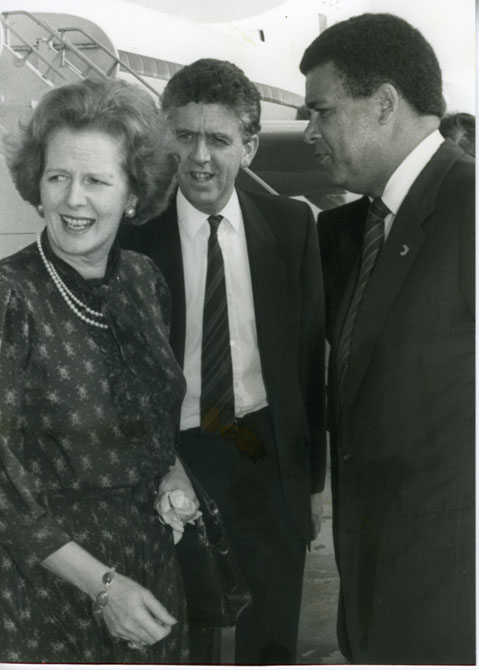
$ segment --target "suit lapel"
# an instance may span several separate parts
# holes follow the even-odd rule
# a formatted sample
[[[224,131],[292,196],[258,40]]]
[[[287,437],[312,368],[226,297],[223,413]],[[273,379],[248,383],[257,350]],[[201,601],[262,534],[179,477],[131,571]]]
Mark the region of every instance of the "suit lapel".
[[[238,191],[244,222],[250,269],[257,333],[262,367],[270,405],[274,404],[272,398],[280,392],[281,369],[280,371],[281,352],[286,350],[287,342],[283,341],[286,330],[281,324],[284,319],[287,290],[286,279],[286,266],[280,254],[277,239],[268,223],[253,201],[253,196]]]
[[[384,245],[369,283],[355,324],[345,393],[344,406],[345,412],[356,395],[369,364],[387,316],[424,243],[425,238],[420,219],[406,201],[398,213],[389,237]],[[410,250],[403,256],[403,244]]]
[[[384,325],[392,306],[415,262],[426,239],[423,225],[435,207],[440,183],[444,173],[457,158],[457,152],[449,152],[449,146],[443,144],[420,174],[400,207],[388,238],[382,250],[371,278],[355,325],[344,402],[344,412],[348,410],[360,388]]]
[[[183,368],[184,358],[186,319],[186,305],[184,275],[181,246],[176,207],[176,198],[174,195],[168,209],[159,217],[156,230],[153,236],[151,248],[154,253],[153,259],[159,266],[169,287],[171,299],[171,313],[170,342],[175,355],[179,363]]]

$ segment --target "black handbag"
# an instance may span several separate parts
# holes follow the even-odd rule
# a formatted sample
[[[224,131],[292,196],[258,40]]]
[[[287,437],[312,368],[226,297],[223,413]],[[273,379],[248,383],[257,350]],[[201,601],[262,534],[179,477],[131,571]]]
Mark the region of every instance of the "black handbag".
[[[234,626],[243,612],[251,603],[252,599],[224,529],[222,518],[215,501],[208,495],[195,477],[187,470],[188,475],[198,498],[202,515],[194,523],[185,525],[183,536],[176,546],[177,555],[181,567],[188,610],[189,622],[197,626],[230,627]]]

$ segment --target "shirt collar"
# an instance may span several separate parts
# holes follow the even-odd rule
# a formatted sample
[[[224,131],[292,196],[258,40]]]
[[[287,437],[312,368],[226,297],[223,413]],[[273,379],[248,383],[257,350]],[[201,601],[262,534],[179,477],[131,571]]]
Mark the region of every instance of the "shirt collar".
[[[403,201],[412,185],[420,173],[432,157],[444,140],[439,131],[435,130],[417,145],[413,150],[401,163],[392,174],[387,183],[381,198],[395,217]]]
[[[180,231],[192,239],[196,236],[202,227],[207,221],[209,215],[200,211],[191,204],[178,188],[176,199],[178,221],[179,225]],[[229,200],[223,209],[217,213],[221,215],[228,222],[237,233],[240,228],[242,217],[238,196],[235,189],[234,189]]]

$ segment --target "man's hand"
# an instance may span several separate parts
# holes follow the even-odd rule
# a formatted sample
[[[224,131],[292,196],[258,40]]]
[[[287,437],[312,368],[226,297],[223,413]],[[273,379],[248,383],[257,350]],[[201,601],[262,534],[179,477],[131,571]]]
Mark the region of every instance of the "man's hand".
[[[313,529],[313,539],[317,538],[321,529],[322,514],[323,508],[323,496],[322,492],[311,494],[311,513]]]

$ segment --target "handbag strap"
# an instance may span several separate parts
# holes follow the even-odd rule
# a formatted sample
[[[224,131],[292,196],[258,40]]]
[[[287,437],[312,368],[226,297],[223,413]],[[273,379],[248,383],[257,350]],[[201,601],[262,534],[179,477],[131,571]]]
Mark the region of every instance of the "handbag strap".
[[[206,491],[196,476],[181,458],[178,457],[194,489],[200,503],[200,507],[204,506],[209,513],[214,516],[220,517],[220,513],[217,505],[215,501]]]
[[[225,554],[229,553],[229,542],[225,530],[221,514],[215,501],[207,492],[188,466],[180,459],[181,462],[198,498],[200,510],[204,513],[197,519],[195,523],[205,545],[215,549],[218,553]]]

